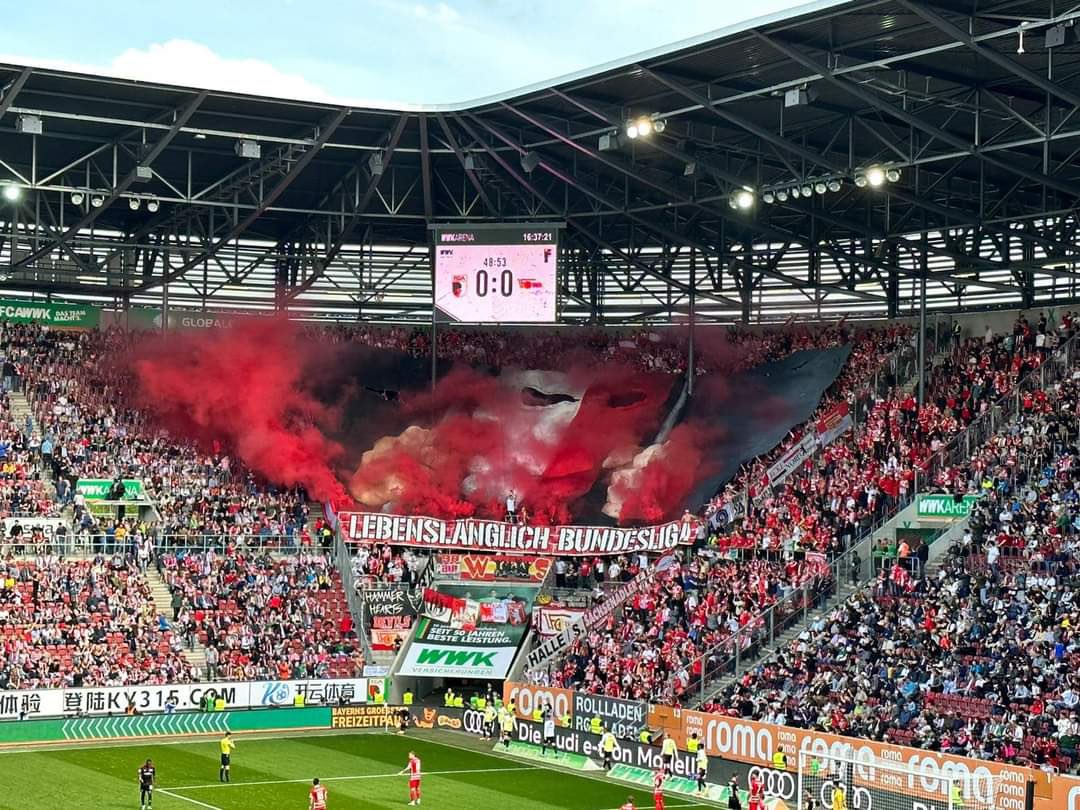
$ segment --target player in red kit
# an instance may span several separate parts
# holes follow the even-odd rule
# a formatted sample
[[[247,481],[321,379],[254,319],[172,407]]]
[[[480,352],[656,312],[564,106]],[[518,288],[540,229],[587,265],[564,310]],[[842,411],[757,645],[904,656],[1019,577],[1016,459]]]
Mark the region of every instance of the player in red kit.
[[[408,773],[409,777],[410,806],[419,806],[421,797],[421,760],[410,750],[408,763],[405,769],[401,773]]]
[[[326,810],[327,806],[327,791],[325,787],[321,785],[319,778],[313,779],[313,785],[309,794],[309,810]]]
[[[760,774],[755,772],[751,777],[749,784],[748,810],[765,810],[765,795],[764,782]]]
[[[655,810],[665,810],[663,788],[666,776],[664,768],[662,767],[654,773],[653,781],[654,787],[653,793],[654,799],[654,806]]]

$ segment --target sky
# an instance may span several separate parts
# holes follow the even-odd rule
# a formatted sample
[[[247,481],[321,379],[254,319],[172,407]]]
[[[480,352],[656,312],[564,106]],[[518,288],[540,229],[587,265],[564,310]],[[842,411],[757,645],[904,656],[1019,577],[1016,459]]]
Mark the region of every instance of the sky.
[[[797,7],[807,0],[493,0],[262,0],[93,0],[9,3],[0,30],[0,61],[40,65],[204,88],[308,100],[389,105],[451,104],[502,93],[612,61],[751,19]]]

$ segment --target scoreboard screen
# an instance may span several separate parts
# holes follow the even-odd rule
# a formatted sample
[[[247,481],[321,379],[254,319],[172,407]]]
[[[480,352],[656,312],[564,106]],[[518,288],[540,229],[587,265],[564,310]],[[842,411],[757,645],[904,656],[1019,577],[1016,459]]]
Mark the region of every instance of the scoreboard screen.
[[[553,323],[557,321],[557,283],[558,229],[555,225],[502,225],[486,227],[454,226],[435,227],[434,264],[434,298],[437,318],[444,320],[472,323]]]

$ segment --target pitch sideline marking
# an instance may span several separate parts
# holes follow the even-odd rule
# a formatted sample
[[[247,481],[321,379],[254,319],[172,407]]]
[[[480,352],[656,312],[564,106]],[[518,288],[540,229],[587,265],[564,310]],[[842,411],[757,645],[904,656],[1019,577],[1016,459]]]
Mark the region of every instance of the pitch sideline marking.
[[[190,797],[184,796],[163,788],[156,788],[155,792],[169,796],[173,798],[188,802],[195,805],[205,808],[208,810],[223,810],[221,808],[205,803]]]
[[[184,791],[230,787],[309,783],[312,780],[308,777],[299,779],[244,781],[182,786],[175,786],[168,788],[173,791],[185,790]],[[470,769],[422,772],[420,776],[459,775],[463,774],[505,772],[536,770],[531,767],[509,767],[502,768]],[[390,773],[354,775],[320,778],[320,782],[362,780],[395,777],[408,775],[400,771]]]

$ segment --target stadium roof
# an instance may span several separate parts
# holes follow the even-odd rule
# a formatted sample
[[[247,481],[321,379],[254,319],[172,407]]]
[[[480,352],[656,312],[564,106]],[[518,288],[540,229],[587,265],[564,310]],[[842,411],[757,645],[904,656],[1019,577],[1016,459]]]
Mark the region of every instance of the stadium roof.
[[[1079,10],[1040,0],[854,0],[822,2],[509,95],[453,107],[388,110],[246,96],[0,64],[0,182],[23,188],[21,199],[0,204],[0,295],[41,294],[159,306],[211,308],[289,309],[310,316],[426,322],[431,317],[428,223],[556,220],[567,223],[560,282],[566,321],[667,321],[684,319],[692,296],[699,318],[725,321],[909,314],[924,282],[931,308],[1039,305],[1080,300],[1075,265],[1080,142]],[[626,125],[644,116],[664,130],[630,139]],[[259,157],[239,156],[240,141],[256,143]]]

